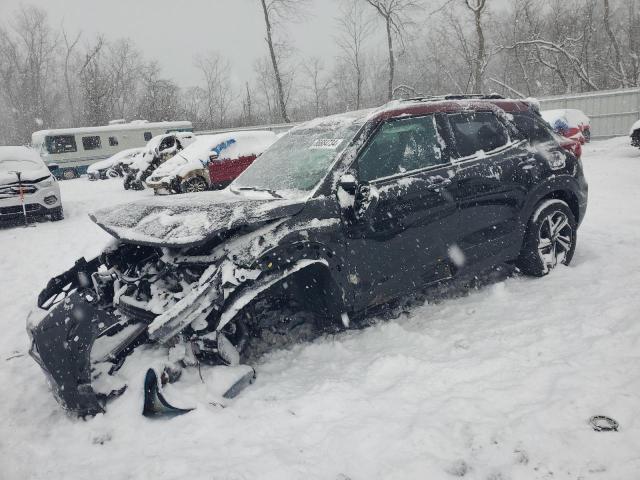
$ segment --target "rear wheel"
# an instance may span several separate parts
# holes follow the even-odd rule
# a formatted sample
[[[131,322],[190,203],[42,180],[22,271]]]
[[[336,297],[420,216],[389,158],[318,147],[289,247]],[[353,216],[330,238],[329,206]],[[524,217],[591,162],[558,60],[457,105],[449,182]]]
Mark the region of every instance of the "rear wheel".
[[[197,176],[196,177],[192,177],[186,180],[181,183],[181,192],[186,193],[191,193],[200,192],[204,191],[208,189],[208,185],[205,179],[201,177]]]
[[[559,264],[570,265],[575,249],[577,237],[577,223],[573,214],[566,202],[557,199],[542,201],[530,219],[517,265],[524,274],[538,277],[546,275]]]

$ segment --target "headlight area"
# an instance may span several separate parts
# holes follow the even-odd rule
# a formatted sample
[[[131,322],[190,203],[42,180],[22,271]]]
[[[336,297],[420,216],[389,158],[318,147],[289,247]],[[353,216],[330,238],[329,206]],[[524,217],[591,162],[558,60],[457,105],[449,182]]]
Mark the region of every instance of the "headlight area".
[[[56,182],[55,177],[51,176],[46,178],[37,183],[38,187],[43,188],[49,187],[53,186]]]

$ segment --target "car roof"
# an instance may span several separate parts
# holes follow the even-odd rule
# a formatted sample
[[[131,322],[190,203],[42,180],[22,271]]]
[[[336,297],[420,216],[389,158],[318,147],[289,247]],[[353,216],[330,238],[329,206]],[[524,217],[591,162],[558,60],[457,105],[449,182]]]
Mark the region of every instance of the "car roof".
[[[374,114],[374,118],[378,120],[384,120],[405,115],[422,115],[438,113],[455,113],[467,111],[486,110],[501,110],[508,113],[526,112],[533,111],[532,103],[523,100],[519,100],[499,98],[492,96],[483,97],[465,96],[444,96],[446,97],[422,98],[394,101],[387,104],[382,107]]]

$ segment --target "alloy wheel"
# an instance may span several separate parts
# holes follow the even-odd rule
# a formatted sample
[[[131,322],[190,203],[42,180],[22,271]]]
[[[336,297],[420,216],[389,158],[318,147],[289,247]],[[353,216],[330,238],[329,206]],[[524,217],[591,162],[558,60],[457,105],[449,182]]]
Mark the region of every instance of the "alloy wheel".
[[[202,192],[206,190],[206,184],[202,179],[198,178],[194,178],[187,182],[186,189],[187,193],[191,193]]]
[[[538,240],[538,253],[543,264],[546,270],[554,268],[559,263],[565,263],[568,253],[571,251],[573,239],[573,232],[568,218],[566,214],[560,211],[555,211],[548,214],[543,220],[539,231]]]

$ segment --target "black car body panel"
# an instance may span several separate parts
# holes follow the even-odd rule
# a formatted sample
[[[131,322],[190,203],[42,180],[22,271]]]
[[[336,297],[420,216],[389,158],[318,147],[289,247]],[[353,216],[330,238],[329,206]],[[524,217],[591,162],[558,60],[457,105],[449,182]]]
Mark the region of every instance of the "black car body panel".
[[[134,329],[136,334],[114,348],[114,369],[137,341],[173,345],[177,342],[197,342],[199,352],[217,353],[211,342],[233,326],[232,332],[243,332],[235,319],[261,295],[278,285],[328,321],[348,324],[347,317],[386,302],[421,286],[518,258],[529,219],[543,198],[565,199],[579,222],[583,219],[588,197],[581,162],[553,141],[532,141],[508,119],[511,114],[538,115],[526,102],[489,99],[449,99],[394,102],[378,111],[313,121],[290,132],[291,142],[304,140],[304,132],[313,132],[311,144],[302,148],[301,162],[311,159],[309,176],[314,175],[315,162],[328,161],[313,189],[284,198],[265,187],[252,192],[234,189],[265,157],[255,162],[228,190],[151,199],[94,213],[92,219],[120,241],[99,258],[57,277],[41,295],[41,306],[49,298],[64,294],[64,286],[70,284],[70,295],[35,328],[30,328],[39,362],[64,394],[59,394],[67,408],[81,414],[92,413],[103,403],[87,386],[91,360],[85,352],[91,342],[104,333],[105,324]],[[81,328],[80,347],[68,351],[55,346],[71,335],[64,321],[78,304],[87,325]],[[334,158],[323,156],[323,151],[339,146]],[[61,364],[72,375],[60,375]],[[68,369],[66,365],[75,359],[77,365]]]

